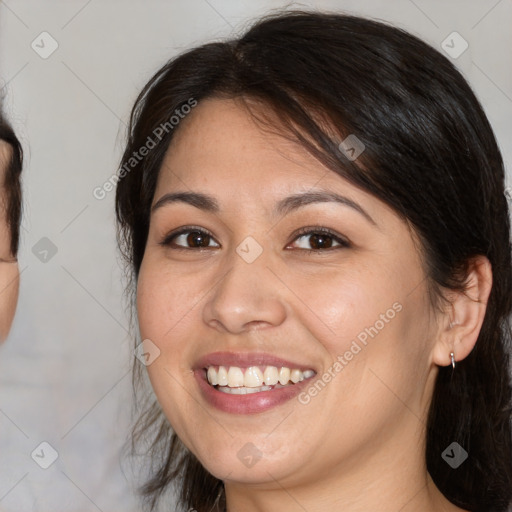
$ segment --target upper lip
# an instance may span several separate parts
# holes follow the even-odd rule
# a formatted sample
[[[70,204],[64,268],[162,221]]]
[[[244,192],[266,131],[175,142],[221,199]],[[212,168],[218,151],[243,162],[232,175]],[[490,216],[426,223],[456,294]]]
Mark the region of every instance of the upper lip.
[[[220,351],[205,355],[197,360],[194,366],[194,369],[208,368],[210,366],[234,366],[239,367],[264,366],[287,367],[291,369],[302,369],[300,370],[315,369],[310,365],[288,360],[271,354],[259,352],[220,352]]]

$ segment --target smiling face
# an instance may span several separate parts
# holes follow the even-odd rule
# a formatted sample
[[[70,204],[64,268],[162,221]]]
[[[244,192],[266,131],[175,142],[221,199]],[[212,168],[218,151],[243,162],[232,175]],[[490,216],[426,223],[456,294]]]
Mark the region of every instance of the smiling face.
[[[8,334],[14,317],[17,302],[19,286],[19,272],[18,263],[11,253],[11,235],[7,218],[7,201],[6,192],[4,186],[4,179],[11,152],[10,146],[4,142],[0,140],[0,250],[0,342],[4,341]]]
[[[301,485],[316,480],[334,479],[342,473],[377,472],[392,463],[423,457],[424,421],[437,371],[432,359],[435,331],[423,268],[413,236],[406,223],[382,202],[327,169],[298,145],[262,130],[239,102],[225,99],[209,99],[202,102],[181,124],[165,157],[154,197],[147,244],[138,280],[137,307],[142,339],[150,339],[161,353],[147,368],[157,397],[175,432],[213,475],[230,483],[264,483],[269,487]],[[261,387],[276,380],[276,372],[286,385]],[[235,394],[230,390],[250,387],[249,394]],[[287,368],[303,371],[290,375],[297,383],[288,380]]]

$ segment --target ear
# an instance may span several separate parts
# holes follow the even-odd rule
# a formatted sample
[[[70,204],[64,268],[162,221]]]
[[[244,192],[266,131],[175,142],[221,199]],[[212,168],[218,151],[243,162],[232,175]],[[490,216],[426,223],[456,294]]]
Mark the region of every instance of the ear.
[[[487,303],[492,287],[492,267],[489,261],[485,256],[480,255],[472,258],[468,264],[468,274],[465,291],[461,292],[451,290],[446,294],[450,304],[440,320],[438,336],[432,352],[432,361],[439,366],[447,366],[451,364],[450,352],[454,352],[454,361],[460,361],[467,357],[475,345],[483,323],[487,307]]]

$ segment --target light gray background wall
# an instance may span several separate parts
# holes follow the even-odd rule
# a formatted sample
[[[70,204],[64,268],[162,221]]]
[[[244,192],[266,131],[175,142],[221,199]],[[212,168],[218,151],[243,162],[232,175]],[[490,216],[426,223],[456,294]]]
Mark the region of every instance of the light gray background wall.
[[[326,8],[360,14],[391,21],[423,38],[439,49],[448,35],[457,30],[470,46],[456,61],[482,101],[499,140],[509,169],[512,157],[512,68],[510,64],[512,0],[424,0],[312,1],[299,4],[276,1],[198,0],[160,1],[69,0],[65,1],[10,0],[0,3],[0,86],[5,97],[6,109],[27,150],[24,174],[25,212],[20,256],[21,286],[19,305],[10,339],[0,350],[0,509],[7,511],[125,512],[138,510],[130,471],[121,468],[118,457],[129,428],[131,341],[122,300],[121,274],[116,253],[112,193],[100,202],[91,192],[114,173],[119,159],[128,113],[138,91],[156,69],[170,57],[191,46],[239,31],[250,18],[281,6]],[[48,442],[58,453],[58,459],[47,469],[42,469],[30,456],[41,442]],[[51,451],[43,446],[35,451],[39,463],[51,462]],[[52,55],[44,57],[54,43],[59,45]]]

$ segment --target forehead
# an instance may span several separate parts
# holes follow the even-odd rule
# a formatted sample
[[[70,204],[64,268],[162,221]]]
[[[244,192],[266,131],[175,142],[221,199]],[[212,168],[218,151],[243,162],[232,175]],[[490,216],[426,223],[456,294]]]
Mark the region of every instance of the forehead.
[[[347,181],[323,165],[296,141],[287,139],[276,122],[272,124],[272,117],[263,125],[255,119],[240,100],[214,98],[204,100],[182,121],[167,151],[160,173],[157,190],[173,188],[200,187],[206,189],[216,189],[221,193],[240,195],[246,193],[253,196],[261,192],[306,190],[316,185],[329,188],[357,189]]]

